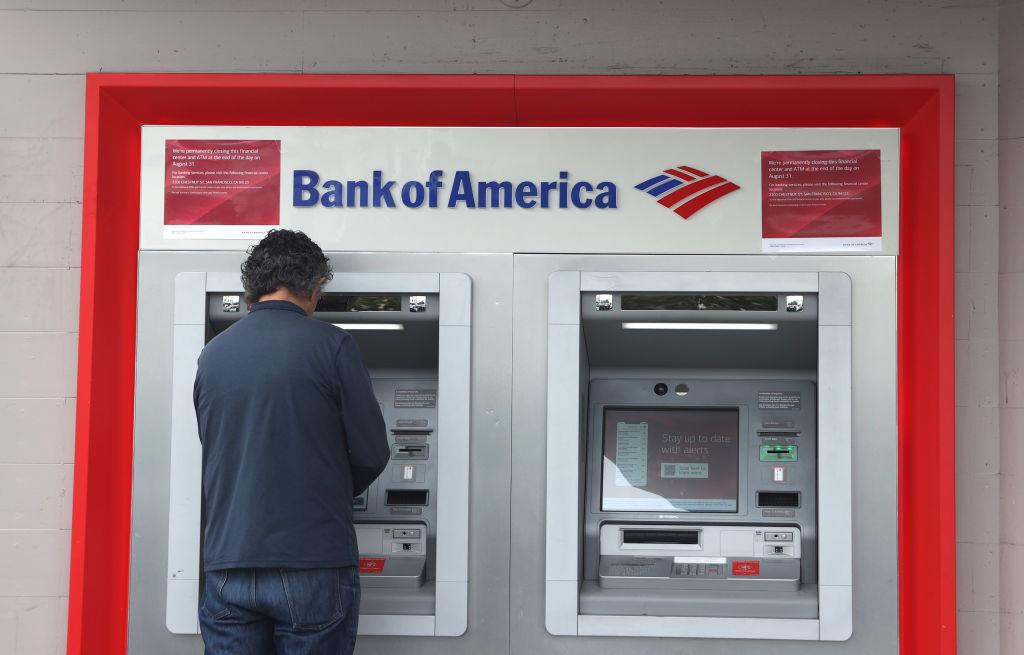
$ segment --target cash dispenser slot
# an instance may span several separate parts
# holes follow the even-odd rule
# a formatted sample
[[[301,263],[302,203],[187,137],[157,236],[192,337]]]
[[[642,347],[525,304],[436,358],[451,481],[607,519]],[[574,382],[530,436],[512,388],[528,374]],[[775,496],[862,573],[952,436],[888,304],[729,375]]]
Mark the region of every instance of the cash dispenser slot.
[[[428,506],[429,491],[425,489],[387,489],[385,493],[386,497],[385,502],[387,506]]]
[[[689,545],[700,545],[700,530],[678,530],[664,529],[660,530],[642,529],[623,529],[622,534],[622,544]]]
[[[800,507],[800,492],[782,492],[774,491],[770,492],[760,491],[757,494],[757,503],[758,507],[771,508],[796,508]]]

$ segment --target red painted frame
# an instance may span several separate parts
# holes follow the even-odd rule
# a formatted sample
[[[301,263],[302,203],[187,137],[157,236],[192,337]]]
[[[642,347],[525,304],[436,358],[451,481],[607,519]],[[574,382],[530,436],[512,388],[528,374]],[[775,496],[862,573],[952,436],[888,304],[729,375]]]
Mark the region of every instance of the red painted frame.
[[[954,442],[954,118],[952,76],[531,76],[90,74],[87,79],[80,343],[68,640],[69,655],[108,655],[125,652],[128,602],[141,125],[148,124],[304,125],[687,126],[898,127],[902,129],[901,253],[898,278],[900,644],[904,655],[951,655],[956,652]]]

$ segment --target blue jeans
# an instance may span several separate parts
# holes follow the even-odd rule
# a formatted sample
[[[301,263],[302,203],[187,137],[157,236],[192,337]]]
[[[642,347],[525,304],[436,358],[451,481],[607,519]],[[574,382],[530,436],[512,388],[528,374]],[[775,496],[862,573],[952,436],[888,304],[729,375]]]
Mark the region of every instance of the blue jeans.
[[[199,613],[201,631],[208,655],[351,655],[355,646],[360,596],[359,576],[356,567],[322,569],[260,568],[223,570],[207,572]]]

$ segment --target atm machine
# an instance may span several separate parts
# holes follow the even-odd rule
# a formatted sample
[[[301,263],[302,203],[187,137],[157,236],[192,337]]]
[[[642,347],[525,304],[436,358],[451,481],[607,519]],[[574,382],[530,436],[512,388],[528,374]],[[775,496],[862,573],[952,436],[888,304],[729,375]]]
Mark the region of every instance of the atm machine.
[[[392,458],[386,470],[354,503],[362,594],[359,628],[360,636],[455,637],[466,632],[468,608],[468,568],[471,305],[471,277],[462,273],[337,272],[327,286],[313,317],[349,331],[362,350],[385,421]],[[140,336],[136,464],[136,476],[168,474],[166,488],[157,480],[138,486],[134,502],[147,510],[136,513],[129,652],[193,653],[201,651],[197,612],[202,583],[201,540],[202,531],[201,452],[191,399],[198,355],[205,344],[248,314],[239,274],[191,269],[173,253],[152,255],[139,275],[157,289],[173,279],[173,309],[155,298],[140,299],[140,313],[160,333]],[[163,635],[134,629],[158,620],[167,626]],[[191,259],[212,264],[238,255],[191,255]],[[166,379],[171,405],[164,410],[159,400]],[[166,572],[165,586],[149,574],[157,567]],[[173,315],[173,325],[155,318],[156,313]],[[382,652],[404,648],[396,641]],[[147,600],[157,595],[165,597],[160,604]],[[158,608],[164,612],[160,619],[150,614]],[[163,516],[165,531],[155,524]],[[167,514],[155,511],[162,502]],[[158,365],[166,358],[169,371]],[[172,334],[163,334],[165,322]]]
[[[852,630],[850,415],[851,283],[843,272],[600,272],[560,271],[549,277],[545,622],[551,635],[698,637],[844,641]]]
[[[361,585],[364,589],[360,610],[366,615],[431,615],[435,613],[437,497],[439,306],[439,293],[360,293],[329,291],[322,295],[313,317],[350,332],[363,354],[387,428],[392,460],[387,469],[366,491],[352,500],[359,545]],[[249,314],[239,288],[226,293],[207,293],[207,342]]]
[[[688,616],[770,616],[814,619],[817,605],[809,592],[816,582],[816,453],[817,431],[814,373],[817,345],[817,305],[815,295],[706,293],[594,293],[583,300],[584,337],[595,350],[590,366],[610,369],[592,376],[589,384],[584,571],[598,583],[582,597],[583,610],[602,614],[647,612],[659,605],[661,614]],[[643,356],[629,351],[641,348],[658,355],[661,364],[710,369],[717,365],[744,372],[719,379],[669,372],[653,378],[611,377],[627,358],[634,363]],[[804,379],[785,376],[785,368],[807,371]]]

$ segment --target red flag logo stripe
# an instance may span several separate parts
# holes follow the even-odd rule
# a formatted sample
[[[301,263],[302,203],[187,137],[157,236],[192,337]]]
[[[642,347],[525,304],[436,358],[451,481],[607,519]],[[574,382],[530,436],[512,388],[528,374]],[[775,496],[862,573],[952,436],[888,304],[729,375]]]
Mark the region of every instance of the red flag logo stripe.
[[[689,218],[695,213],[710,203],[727,194],[739,189],[738,185],[731,182],[727,182],[711,189],[705,193],[701,194],[677,207],[673,211],[685,219]]]
[[[665,207],[672,207],[698,192],[726,181],[724,178],[716,175],[697,181],[687,184],[672,192],[667,194],[657,201]]]
[[[703,177],[709,174],[698,169],[688,166],[682,165],[677,168],[684,171],[691,173],[699,177]]]
[[[672,176],[676,177],[685,181],[691,181],[697,178],[691,174],[674,169],[668,169],[664,171],[664,172]]]

